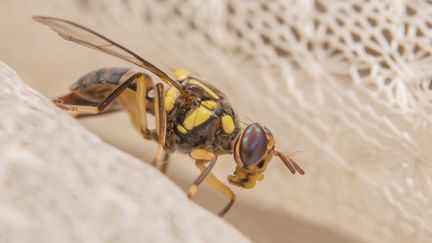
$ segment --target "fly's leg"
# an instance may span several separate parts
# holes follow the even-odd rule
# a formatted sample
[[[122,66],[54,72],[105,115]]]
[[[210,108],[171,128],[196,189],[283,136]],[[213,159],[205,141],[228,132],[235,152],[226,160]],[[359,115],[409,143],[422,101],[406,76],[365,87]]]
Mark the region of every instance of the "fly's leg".
[[[170,153],[165,151],[164,152],[163,158],[162,160],[159,167],[160,171],[165,174],[167,173],[167,170],[169,165]]]
[[[52,100],[59,108],[72,112],[76,112],[88,114],[95,115],[102,112],[120,96],[123,92],[127,90],[128,86],[134,82],[138,83],[137,84],[137,96],[139,108],[138,112],[140,129],[145,139],[150,139],[152,133],[147,127],[147,122],[145,108],[145,96],[146,92],[150,85],[152,81],[142,73],[138,72],[130,76],[123,82],[114,90],[100,103],[82,102],[75,98],[71,103],[66,103],[62,100]],[[133,113],[129,109],[132,118],[134,117]],[[86,115],[78,115],[78,117],[84,116]]]
[[[155,92],[155,100],[154,105],[156,130],[158,142],[158,147],[155,154],[151,164],[158,168],[159,157],[160,159],[160,154],[164,147],[166,142],[166,138],[167,118],[165,109],[164,98],[164,88],[162,83],[157,83],[154,88]]]
[[[235,195],[233,191],[226,185],[223,183],[218,179],[210,172],[206,178],[206,182],[213,188],[226,196],[229,200],[228,204],[218,212],[218,216],[222,217],[228,212],[234,203],[235,201]],[[205,166],[206,161],[198,160],[196,162],[196,166],[202,171],[204,171],[206,167]]]
[[[137,86],[136,95],[136,101],[138,108],[138,112],[137,116],[138,120],[138,124],[140,131],[142,135],[145,139],[152,139],[152,133],[148,128],[147,124],[146,101],[146,96],[149,82],[153,82],[152,81],[143,75],[136,79]],[[128,111],[131,117],[131,120],[135,123],[136,123],[136,119],[133,107],[128,107]]]
[[[217,159],[216,155],[206,150],[201,149],[193,150],[191,154],[192,158],[196,159],[196,166],[200,169],[201,173],[198,177],[193,183],[189,189],[188,196],[191,200],[194,197],[200,184],[205,180],[209,185],[229,198],[229,203],[217,214],[222,218],[229,210],[235,202],[235,195],[233,191],[214,176],[211,171],[215,164]],[[210,163],[206,166],[204,165]]]
[[[194,181],[190,187],[187,194],[189,199],[192,199],[195,195],[200,185],[206,178],[207,177],[214,166],[216,162],[216,156],[214,159],[210,160],[203,160],[205,162],[199,162],[204,164],[210,162],[201,172],[201,173]],[[203,161],[201,160],[197,160],[197,164],[198,162],[199,161]]]

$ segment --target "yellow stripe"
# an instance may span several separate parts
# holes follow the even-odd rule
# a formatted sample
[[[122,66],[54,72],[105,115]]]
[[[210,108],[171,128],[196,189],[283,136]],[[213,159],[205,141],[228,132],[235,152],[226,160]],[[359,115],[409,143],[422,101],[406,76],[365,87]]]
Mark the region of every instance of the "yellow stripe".
[[[174,69],[173,74],[174,72],[175,79],[179,81],[182,81],[186,79],[190,76],[190,73],[187,71],[183,69]]]
[[[219,99],[219,96],[215,93],[208,87],[206,86],[202,83],[194,79],[192,79],[188,81],[189,83],[197,85],[204,89],[204,90],[214,98],[217,99]]]
[[[177,129],[180,133],[185,134],[187,133],[187,131],[183,126],[179,125],[177,125]]]
[[[230,134],[234,131],[235,127],[234,121],[230,115],[224,115],[222,118],[222,122],[223,130],[226,132],[224,133]]]
[[[169,112],[174,108],[174,105],[175,101],[179,94],[178,90],[174,87],[170,87],[167,92],[165,96],[164,102],[165,102],[166,111]]]
[[[214,110],[217,104],[215,101],[209,100],[207,101],[205,101],[201,102],[201,106],[202,105],[208,109],[210,110]]]
[[[200,107],[195,108],[188,112],[185,119],[183,123],[184,128],[188,130],[192,130],[193,128],[202,124],[208,120],[212,113],[211,111],[206,108],[202,106],[198,106]]]

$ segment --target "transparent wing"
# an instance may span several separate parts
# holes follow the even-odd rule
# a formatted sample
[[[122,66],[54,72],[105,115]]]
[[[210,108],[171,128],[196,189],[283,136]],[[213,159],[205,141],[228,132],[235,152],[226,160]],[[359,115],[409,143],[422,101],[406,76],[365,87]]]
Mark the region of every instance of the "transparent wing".
[[[67,20],[52,17],[40,16],[33,16],[34,20],[43,24],[49,27],[57,33],[64,39],[108,54],[120,58],[145,69],[155,74],[164,82],[175,87],[179,90],[184,93],[184,90],[179,82],[170,78],[167,74],[152,64],[126,48],[102,35],[83,26]]]

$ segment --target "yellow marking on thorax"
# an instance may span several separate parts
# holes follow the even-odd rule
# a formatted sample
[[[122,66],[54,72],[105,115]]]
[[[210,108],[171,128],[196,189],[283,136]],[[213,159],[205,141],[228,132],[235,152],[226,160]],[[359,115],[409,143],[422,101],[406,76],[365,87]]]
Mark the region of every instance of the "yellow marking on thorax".
[[[214,110],[217,104],[216,102],[211,100],[209,100],[201,102],[201,106],[202,105],[208,109],[210,110]]]
[[[216,155],[211,152],[205,149],[193,149],[190,154],[193,159],[200,160],[205,160],[210,161],[214,159],[215,159]]]
[[[176,126],[178,127],[176,127],[179,132],[183,134],[186,134],[188,132],[183,126],[179,125]]]
[[[165,96],[164,102],[165,102],[166,111],[169,112],[174,108],[174,104],[176,99],[179,95],[179,91],[174,87],[170,87],[167,92]]]
[[[188,81],[189,83],[197,85],[203,89],[215,99],[219,99],[219,96],[208,87],[202,83],[197,80],[193,79],[192,79]]]
[[[190,74],[187,70],[181,69],[174,69],[173,74],[174,72],[175,79],[179,81],[183,81],[184,80],[190,76]]]
[[[203,106],[198,106],[200,107],[195,108],[188,112],[185,119],[183,123],[184,128],[188,130],[192,130],[193,128],[202,124],[208,120],[212,113],[212,112]]]
[[[230,115],[224,115],[222,118],[222,126],[225,133],[230,134],[234,131],[235,127],[235,125],[233,119]]]

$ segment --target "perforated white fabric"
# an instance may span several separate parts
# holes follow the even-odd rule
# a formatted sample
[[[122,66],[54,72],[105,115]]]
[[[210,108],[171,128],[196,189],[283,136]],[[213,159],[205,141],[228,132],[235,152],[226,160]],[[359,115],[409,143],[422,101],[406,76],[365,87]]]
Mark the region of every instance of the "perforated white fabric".
[[[276,135],[279,148],[287,152],[298,150],[303,151],[297,158],[307,171],[305,178],[291,177],[279,162],[273,162],[272,167],[281,172],[270,172],[260,187],[248,195],[257,203],[265,203],[278,210],[287,210],[335,229],[345,231],[369,242],[428,242],[432,235],[431,188],[431,147],[432,129],[430,115],[431,108],[432,32],[432,6],[422,1],[224,1],[127,1],[126,8],[122,3],[113,14],[121,24],[124,17],[123,11],[130,11],[145,33],[151,31],[161,47],[156,60],[173,65],[186,67],[214,82],[226,91],[246,122],[248,118],[266,124]]]
[[[306,169],[306,176],[292,176],[276,158],[270,165],[265,178],[254,190],[239,194],[239,198],[273,211],[292,214],[325,226],[335,231],[347,233],[366,242],[430,242],[432,235],[431,187],[432,127],[430,115],[432,94],[432,31],[432,6],[426,1],[380,0],[358,1],[304,0],[266,1],[214,0],[160,1],[154,0],[98,1],[76,0],[72,7],[55,2],[38,14],[53,14],[73,20],[107,34],[159,66],[186,68],[212,82],[227,94],[244,122],[257,121],[267,126],[276,136],[278,149],[287,153],[301,150],[294,158]],[[226,163],[232,172],[235,165]]]

